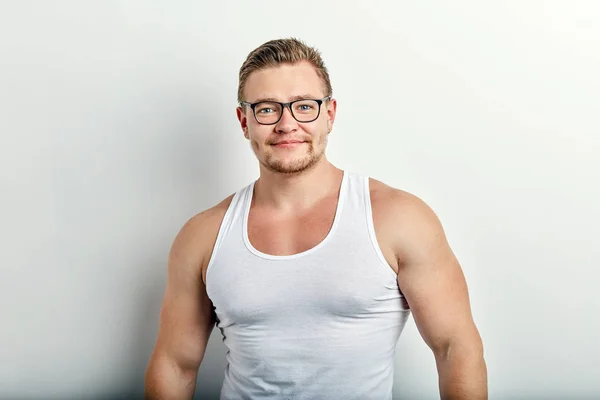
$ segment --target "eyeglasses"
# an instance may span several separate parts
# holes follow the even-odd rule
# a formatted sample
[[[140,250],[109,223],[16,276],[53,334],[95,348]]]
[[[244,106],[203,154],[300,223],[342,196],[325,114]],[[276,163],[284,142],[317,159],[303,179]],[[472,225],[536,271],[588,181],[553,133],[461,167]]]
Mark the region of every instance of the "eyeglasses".
[[[306,123],[314,121],[319,117],[321,106],[323,102],[331,99],[331,95],[321,99],[303,99],[285,103],[270,101],[263,101],[256,103],[240,102],[240,105],[248,105],[252,110],[255,118],[258,123],[264,125],[272,125],[278,123],[282,117],[284,108],[288,107],[295,120],[301,123]]]

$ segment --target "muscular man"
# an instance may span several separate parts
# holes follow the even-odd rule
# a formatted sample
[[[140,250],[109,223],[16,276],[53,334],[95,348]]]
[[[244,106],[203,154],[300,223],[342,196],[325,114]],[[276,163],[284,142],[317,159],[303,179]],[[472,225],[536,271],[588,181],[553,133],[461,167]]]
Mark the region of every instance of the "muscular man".
[[[158,338],[146,372],[145,392],[148,399],[192,399],[198,371],[214,324],[221,330],[228,353],[221,399],[391,399],[395,346],[411,311],[419,331],[435,357],[439,378],[439,388],[442,399],[487,399],[487,376],[480,336],[472,318],[466,283],[460,266],[447,241],[442,227],[434,212],[418,197],[363,175],[339,169],[326,160],[325,148],[337,114],[328,72],[318,51],[293,38],[267,42],[250,53],[240,70],[237,114],[242,130],[260,164],[260,178],[211,208],[191,218],[176,236],[169,255],[167,287],[161,312]]]

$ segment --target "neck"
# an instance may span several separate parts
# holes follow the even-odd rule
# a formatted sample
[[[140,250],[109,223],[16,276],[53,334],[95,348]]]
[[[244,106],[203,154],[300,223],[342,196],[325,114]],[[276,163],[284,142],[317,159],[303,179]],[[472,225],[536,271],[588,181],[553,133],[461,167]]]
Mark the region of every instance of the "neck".
[[[334,193],[337,195],[343,172],[324,158],[311,168],[294,174],[285,174],[268,170],[261,165],[259,178],[254,184],[254,203],[263,207],[274,208],[283,212],[291,212],[309,208],[320,200]]]

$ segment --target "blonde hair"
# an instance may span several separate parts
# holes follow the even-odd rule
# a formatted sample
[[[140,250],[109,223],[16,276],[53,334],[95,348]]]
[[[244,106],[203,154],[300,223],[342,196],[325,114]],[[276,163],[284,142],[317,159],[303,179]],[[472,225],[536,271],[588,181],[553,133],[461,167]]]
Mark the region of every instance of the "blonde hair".
[[[313,65],[324,86],[326,96],[332,96],[332,89],[328,71],[322,59],[319,51],[313,47],[310,47],[301,41],[295,38],[288,38],[268,41],[249,53],[239,72],[238,98],[238,102],[244,101],[243,96],[243,92],[246,81],[252,72],[285,64],[293,64],[302,61],[308,61]]]

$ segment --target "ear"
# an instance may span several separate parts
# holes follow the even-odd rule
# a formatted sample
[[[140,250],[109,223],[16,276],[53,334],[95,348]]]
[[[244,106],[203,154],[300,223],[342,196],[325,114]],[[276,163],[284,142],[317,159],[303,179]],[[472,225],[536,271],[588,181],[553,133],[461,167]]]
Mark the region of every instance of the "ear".
[[[242,129],[244,133],[244,137],[249,140],[248,129],[248,120],[244,111],[244,107],[240,106],[236,108],[236,112],[238,120]]]
[[[327,107],[327,114],[328,134],[333,129],[333,125],[335,120],[337,107],[337,101],[333,98],[329,100]]]

